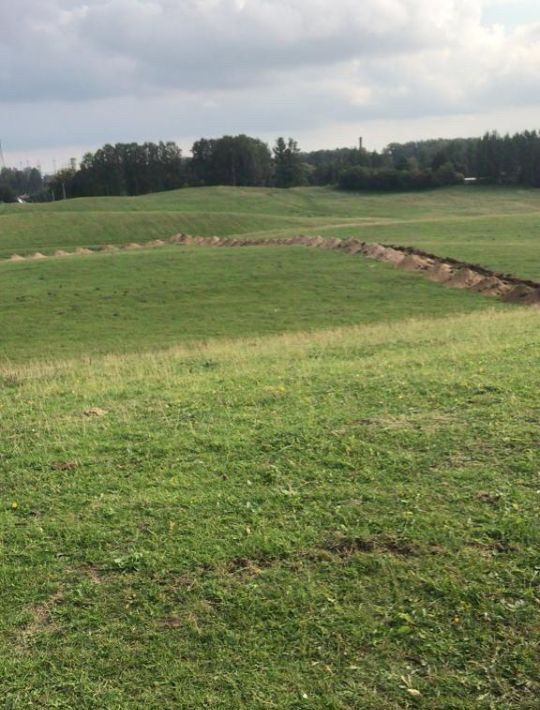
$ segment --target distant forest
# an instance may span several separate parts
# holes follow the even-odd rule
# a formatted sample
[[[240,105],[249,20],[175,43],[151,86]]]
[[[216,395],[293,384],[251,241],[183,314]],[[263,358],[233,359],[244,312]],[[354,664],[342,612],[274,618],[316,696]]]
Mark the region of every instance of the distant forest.
[[[482,183],[540,187],[540,132],[526,131],[512,136],[489,133],[480,138],[427,140],[407,143],[392,143],[380,152],[354,148],[302,152],[295,140],[279,138],[271,150],[264,141],[244,135],[199,140],[193,144],[191,157],[185,157],[175,142],[109,144],[84,156],[78,168],[64,168],[53,176],[44,176],[35,168],[24,169],[4,168],[0,171],[0,202],[14,202],[17,196],[25,195],[36,202],[86,196],[138,195],[190,186],[227,185],[234,186],[272,186],[282,188],[307,185],[330,185],[345,190],[409,191],[463,183],[464,178],[475,178]]]

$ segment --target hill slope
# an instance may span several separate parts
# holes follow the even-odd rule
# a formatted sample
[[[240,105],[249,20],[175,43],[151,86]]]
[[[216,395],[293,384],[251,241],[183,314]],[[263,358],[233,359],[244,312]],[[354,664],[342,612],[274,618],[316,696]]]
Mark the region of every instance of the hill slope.
[[[517,276],[540,279],[539,241],[540,237],[540,191],[511,188],[488,188],[460,187],[415,194],[349,194],[326,188],[298,188],[290,190],[215,187],[188,189],[133,198],[85,198],[42,205],[0,206],[0,256],[38,251],[51,254],[57,249],[72,249],[78,246],[94,247],[108,243],[124,243],[168,237],[179,231],[203,236],[256,235],[260,237],[292,235],[303,233],[330,236],[356,236],[371,242],[391,242],[413,246],[441,255],[479,263],[496,270],[514,272]]]
[[[10,359],[15,361],[116,352],[143,351],[216,336],[234,337],[378,322],[490,309],[504,309],[504,305],[468,292],[445,289],[414,274],[401,272],[363,257],[290,247],[246,248],[239,250],[169,247],[97,255],[0,264],[2,327],[0,335],[0,360]]]
[[[534,626],[539,614],[533,585],[538,536],[537,396],[540,386],[538,311],[515,309],[510,312],[345,329],[331,333],[214,343],[158,354],[2,369],[3,439],[11,444],[1,455],[3,554],[0,591],[0,620],[3,642],[0,666],[5,701],[16,707],[257,707],[369,708],[533,707],[537,666]]]

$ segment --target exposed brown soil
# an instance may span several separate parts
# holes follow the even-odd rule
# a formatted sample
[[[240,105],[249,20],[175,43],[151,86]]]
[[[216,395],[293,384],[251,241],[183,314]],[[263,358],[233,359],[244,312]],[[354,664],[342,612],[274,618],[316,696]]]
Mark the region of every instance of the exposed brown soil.
[[[182,234],[177,234],[170,238],[169,243],[189,245],[228,247],[239,246],[261,246],[294,245],[342,251],[349,254],[361,253],[368,258],[390,263],[401,269],[412,271],[423,272],[429,280],[451,287],[472,290],[485,296],[497,297],[506,302],[527,305],[540,305],[540,283],[493,271],[481,266],[434,255],[412,247],[368,243],[353,239],[324,239],[319,236],[301,236],[283,239],[256,240],[232,238],[205,238]]]
[[[396,267],[404,270],[423,273],[429,280],[454,288],[468,289],[484,296],[496,297],[506,302],[522,305],[540,305],[540,283],[493,271],[478,265],[460,261],[447,257],[440,257],[412,247],[365,242],[354,238],[343,239],[301,235],[293,237],[268,239],[253,239],[234,237],[203,237],[180,233],[172,236],[166,242],[157,239],[141,244],[133,242],[122,246],[105,245],[99,251],[136,250],[146,248],[157,248],[171,244],[210,247],[276,246],[280,245],[299,246],[341,251],[353,255],[358,253],[368,258],[392,264]],[[9,261],[23,261],[27,259],[43,259],[47,257],[39,252],[26,258],[14,253]],[[97,252],[79,246],[73,253],[77,255],[90,255]],[[68,252],[57,250],[55,256],[68,256]]]
[[[83,415],[86,417],[102,417],[106,415],[107,411],[98,407],[92,407],[94,408],[90,408],[83,411]]]
[[[413,556],[419,554],[418,548],[412,542],[402,539],[389,537],[380,535],[370,538],[358,538],[338,537],[327,542],[324,548],[328,551],[341,557],[349,557],[359,552],[368,553],[387,553],[400,556]]]
[[[38,634],[43,633],[51,633],[57,630],[57,626],[53,619],[53,612],[55,608],[63,602],[63,592],[59,590],[43,603],[34,606],[29,609],[32,619],[21,631],[18,638],[19,644],[25,644]]]
[[[51,469],[55,471],[72,471],[78,469],[79,465],[77,461],[56,461],[51,463]]]

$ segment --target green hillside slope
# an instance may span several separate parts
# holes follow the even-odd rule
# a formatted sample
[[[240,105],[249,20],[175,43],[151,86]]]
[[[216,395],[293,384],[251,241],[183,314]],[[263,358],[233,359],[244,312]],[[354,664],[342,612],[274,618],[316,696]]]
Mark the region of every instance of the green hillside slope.
[[[261,237],[302,233],[360,237],[367,241],[386,241],[417,246],[444,256],[479,262],[493,269],[512,272],[521,277],[540,278],[540,191],[531,189],[459,187],[416,194],[349,194],[326,188],[298,188],[290,190],[215,187],[211,188],[194,188],[133,198],[84,198],[42,205],[4,205],[0,215],[0,257],[17,252],[26,254],[35,251],[51,253],[56,249],[69,249],[77,246],[94,247],[108,243],[122,243],[168,237],[179,231],[205,236],[241,234]]]
[[[345,329],[329,333],[208,344],[164,353],[4,368],[1,372],[2,456],[0,607],[2,692],[7,707],[112,707],[447,708],[534,707],[536,694],[538,593],[534,588],[538,545],[538,411],[540,334],[538,310],[517,308],[513,311]]]

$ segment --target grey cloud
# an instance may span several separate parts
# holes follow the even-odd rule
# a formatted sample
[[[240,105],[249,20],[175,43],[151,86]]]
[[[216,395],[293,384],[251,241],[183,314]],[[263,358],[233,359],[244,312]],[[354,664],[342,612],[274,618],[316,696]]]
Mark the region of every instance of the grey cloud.
[[[53,0],[21,0],[3,9],[0,26],[0,134],[18,148],[65,144],[93,146],[107,141],[170,138],[240,132],[267,134],[323,130],[325,125],[351,124],[393,118],[401,120],[493,110],[502,107],[540,104],[536,81],[540,64],[539,25],[523,26],[512,32],[481,26],[483,0],[288,0]]]

